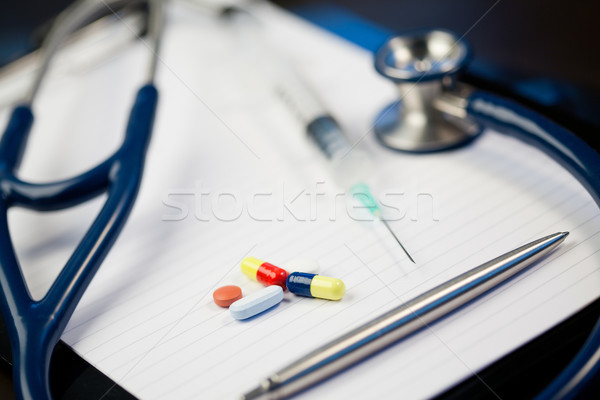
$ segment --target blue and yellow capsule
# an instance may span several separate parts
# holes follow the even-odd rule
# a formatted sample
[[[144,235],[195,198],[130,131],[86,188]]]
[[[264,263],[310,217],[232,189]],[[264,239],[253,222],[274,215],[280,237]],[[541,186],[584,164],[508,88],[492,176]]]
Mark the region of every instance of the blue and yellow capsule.
[[[308,273],[294,272],[288,275],[286,285],[288,290],[297,295],[332,300],[339,300],[345,295],[345,284],[339,279]]]

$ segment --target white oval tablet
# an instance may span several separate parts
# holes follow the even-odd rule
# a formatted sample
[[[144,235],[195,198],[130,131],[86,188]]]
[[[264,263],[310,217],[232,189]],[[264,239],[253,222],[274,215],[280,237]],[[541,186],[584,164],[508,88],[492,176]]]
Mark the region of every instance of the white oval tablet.
[[[315,260],[306,258],[295,258],[286,262],[288,263],[283,264],[283,268],[290,272],[301,272],[319,275],[320,269],[319,263]]]
[[[231,304],[229,308],[232,317],[238,320],[246,319],[258,314],[278,304],[283,300],[284,296],[283,289],[279,286],[273,285],[265,288],[259,291],[242,298]]]

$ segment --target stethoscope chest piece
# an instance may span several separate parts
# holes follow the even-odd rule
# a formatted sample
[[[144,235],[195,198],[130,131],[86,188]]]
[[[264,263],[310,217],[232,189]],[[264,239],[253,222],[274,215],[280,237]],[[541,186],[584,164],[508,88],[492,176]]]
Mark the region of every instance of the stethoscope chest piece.
[[[481,127],[467,116],[463,104],[452,104],[463,97],[447,95],[455,90],[455,76],[467,63],[470,52],[468,45],[451,32],[440,30],[421,30],[391,38],[377,51],[375,58],[375,69],[382,75],[395,83],[399,91],[400,98],[382,110],[375,120],[374,128],[376,136],[383,145],[394,150],[410,152],[432,152],[445,150],[466,144],[481,132]]]

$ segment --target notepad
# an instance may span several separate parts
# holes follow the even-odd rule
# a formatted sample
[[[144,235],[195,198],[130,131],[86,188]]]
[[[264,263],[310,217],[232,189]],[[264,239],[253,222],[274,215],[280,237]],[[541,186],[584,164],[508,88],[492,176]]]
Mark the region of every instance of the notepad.
[[[566,243],[526,272],[440,322],[302,394],[298,398],[421,398],[435,395],[466,378],[555,325],[596,299],[600,291],[600,217],[592,199],[573,178],[538,150],[489,130],[466,148],[427,156],[395,153],[378,146],[372,135],[373,117],[396,96],[394,87],[375,73],[370,54],[283,11],[269,7],[259,9],[272,42],[309,81],[354,142],[374,157],[376,170],[372,185],[388,221],[417,263],[412,265],[379,221],[373,221],[333,182],[329,165],[306,138],[302,127],[274,93],[272,81],[252,70],[226,23],[184,5],[170,3],[157,84],[161,93],[156,127],[139,196],[128,224],[75,311],[62,337],[77,353],[136,396],[145,399],[232,399],[256,385],[261,379],[322,344],[452,277],[532,240],[559,231],[571,231]],[[119,145],[135,88],[141,84],[146,47],[133,42],[127,51],[120,52],[82,76],[48,80],[35,107],[37,121],[21,174],[41,180],[67,176],[92,165]],[[288,292],[279,306],[247,321],[237,321],[211,300],[214,289],[234,283],[247,295],[262,289],[240,272],[240,260],[249,255],[282,267],[295,256],[318,260],[322,274],[342,279],[348,291],[343,299],[335,302],[294,296]],[[10,214],[11,231],[31,291],[40,297],[104,199],[98,199],[74,211],[54,213],[44,218],[18,209]]]

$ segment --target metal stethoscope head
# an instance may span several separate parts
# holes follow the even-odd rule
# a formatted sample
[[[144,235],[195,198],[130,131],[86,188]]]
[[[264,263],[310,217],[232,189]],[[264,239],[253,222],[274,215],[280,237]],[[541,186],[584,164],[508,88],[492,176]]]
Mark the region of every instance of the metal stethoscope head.
[[[466,116],[463,104],[452,104],[460,100],[462,96],[447,95],[455,91],[455,75],[467,65],[470,54],[470,47],[455,34],[444,30],[418,30],[391,38],[377,51],[375,58],[375,68],[380,74],[394,82],[398,87],[400,98],[385,108],[377,117],[375,123],[375,133],[380,142],[385,146],[395,150],[411,152],[431,152],[445,150],[466,144],[481,132],[481,127]]]

